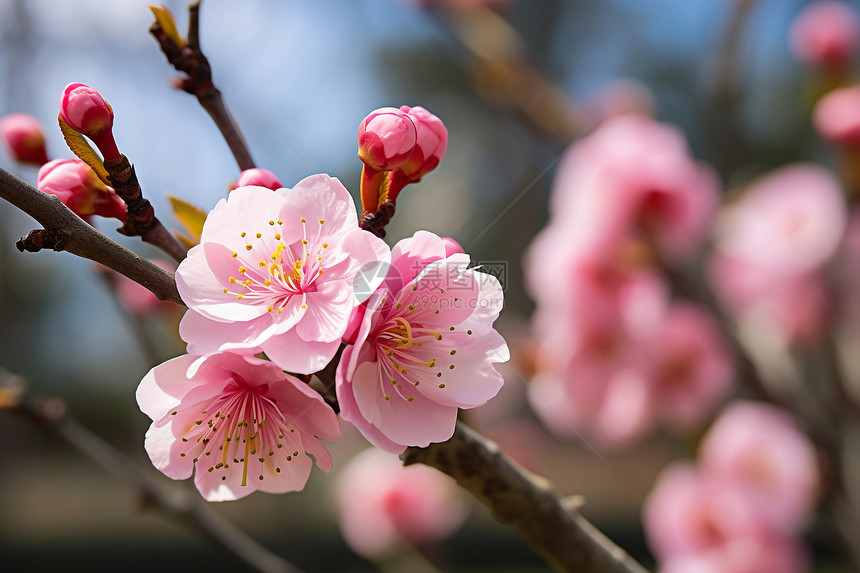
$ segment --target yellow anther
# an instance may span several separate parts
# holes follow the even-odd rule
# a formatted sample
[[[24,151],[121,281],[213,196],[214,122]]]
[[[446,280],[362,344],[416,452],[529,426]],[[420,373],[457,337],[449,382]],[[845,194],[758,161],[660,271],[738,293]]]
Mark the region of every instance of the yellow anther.
[[[247,272],[247,268],[245,266],[241,266],[238,270],[239,273],[243,274]]]
[[[238,252],[234,252],[231,254],[232,258],[237,258],[238,256]]]
[[[244,231],[240,233],[240,235],[243,239],[246,235],[246,231],[245,233]]]
[[[257,264],[261,267],[267,267],[267,265],[266,261],[262,260]]]
[[[279,307],[277,311],[279,314],[283,312],[283,307]]]
[[[282,225],[283,223],[283,221],[281,220],[279,220],[277,221],[278,225]]]
[[[264,284],[267,286],[271,286],[271,281],[269,279],[265,279]]]
[[[308,241],[306,239],[302,239],[301,241],[303,245],[308,245]]]
[[[224,287],[223,291],[225,294],[229,292],[229,289],[225,288]]]
[[[309,306],[305,303],[304,302],[301,306],[302,309],[307,309],[308,307]]]
[[[232,284],[232,283],[236,283],[236,279],[232,276],[228,278],[228,282]]]
[[[253,282],[249,279],[242,283],[244,287],[245,286],[248,286]]]
[[[328,249],[328,243],[324,242],[323,244],[322,242],[322,248],[326,249],[327,247]]]
[[[320,219],[319,222],[320,225],[324,224],[325,220],[324,222],[324,219]]]
[[[252,250],[252,246],[249,244],[245,246],[246,250],[248,251]]]
[[[259,233],[256,233],[256,238],[259,238],[257,239],[261,238],[262,234],[261,236],[261,233],[257,232]]]
[[[276,223],[272,220],[270,220],[269,223],[269,225],[273,225],[272,226]]]
[[[238,294],[236,298],[240,300],[244,298],[242,294]]]
[[[300,220],[301,223],[306,223],[306,218],[304,217],[303,216]]]
[[[274,307],[271,305],[267,307],[267,311],[269,312],[273,311]]]
[[[280,240],[281,239],[281,235],[280,233],[276,233],[274,237],[276,240]]]

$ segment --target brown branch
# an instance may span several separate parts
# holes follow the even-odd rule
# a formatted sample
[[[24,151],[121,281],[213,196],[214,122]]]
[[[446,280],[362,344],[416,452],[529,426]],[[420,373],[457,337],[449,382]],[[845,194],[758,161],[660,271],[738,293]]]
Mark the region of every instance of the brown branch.
[[[144,286],[162,300],[183,304],[176,287],[174,276],[113,241],[84,221],[63,205],[57,197],[40,191],[5,170],[0,169],[0,198],[5,199],[38,221],[45,229],[32,232],[19,242],[19,249],[33,251],[43,248],[66,251],[102,264],[122,274]]]
[[[155,215],[153,207],[148,200],[143,197],[134,168],[125,155],[120,155],[118,158],[104,161],[104,166],[107,172],[112,186],[116,193],[127,204],[127,218],[123,225],[118,231],[127,236],[140,236],[142,240],[160,248],[174,258],[177,262],[181,262],[187,255],[188,249],[171,233],[167,230]]]
[[[150,27],[150,33],[155,37],[168,61],[178,71],[184,73],[186,77],[178,79],[176,86],[196,96],[200,104],[212,118],[230,149],[240,169],[244,170],[254,168],[255,164],[252,158],[246,142],[235,120],[224,103],[221,93],[215,86],[212,80],[211,67],[199,44],[199,13],[200,1],[189,5],[189,25],[187,46],[179,47],[173,42],[157,22]]]
[[[205,506],[186,492],[168,491],[115,448],[68,415],[64,403],[56,398],[38,398],[27,395],[23,390],[23,379],[0,369],[0,408],[20,412],[45,432],[61,439],[114,475],[138,489],[146,503],[180,519],[193,526],[216,543],[260,573],[299,573],[298,569],[268,550],[231,523]]]
[[[614,544],[577,512],[566,507],[552,489],[548,481],[527,471],[504,456],[499,447],[459,421],[454,436],[447,442],[430,445],[426,448],[409,447],[401,457],[405,465],[420,463],[433,467],[454,478],[457,482],[491,510],[497,519],[515,529],[552,564],[561,571],[584,573],[645,573],[645,569],[620,548]]]

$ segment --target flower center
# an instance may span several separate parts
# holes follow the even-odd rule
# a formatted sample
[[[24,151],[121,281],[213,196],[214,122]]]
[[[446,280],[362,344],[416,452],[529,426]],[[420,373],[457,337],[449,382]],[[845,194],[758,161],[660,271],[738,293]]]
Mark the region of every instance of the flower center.
[[[231,256],[240,264],[235,275],[228,276],[223,292],[252,304],[265,304],[269,313],[281,313],[295,296],[301,296],[301,308],[307,308],[306,293],[316,288],[315,282],[323,275],[328,243],[321,241],[324,220],[319,218],[316,235],[309,239],[307,218],[301,216],[302,238],[290,244],[284,242],[282,232],[283,220],[270,220],[263,230],[252,235],[244,231],[239,234],[245,241],[244,251],[233,252]]]
[[[280,474],[283,463],[292,461],[303,449],[301,440],[295,429],[274,401],[266,395],[268,384],[251,388],[240,376],[234,374],[233,379],[218,396],[205,403],[193,404],[191,408],[202,407],[199,415],[184,430],[180,442],[188,448],[180,453],[181,457],[193,456],[194,465],[203,460],[208,472],[221,472],[221,480],[226,481],[230,464],[243,464],[241,486],[247,485],[249,463],[255,458],[261,465],[258,480],[263,480],[266,473]],[[176,415],[179,411],[173,411],[170,415]]]

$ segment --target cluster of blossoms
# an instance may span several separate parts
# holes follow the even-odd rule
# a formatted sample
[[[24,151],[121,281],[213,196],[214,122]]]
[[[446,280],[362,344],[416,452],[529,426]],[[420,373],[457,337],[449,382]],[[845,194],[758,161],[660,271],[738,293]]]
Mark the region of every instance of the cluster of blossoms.
[[[819,479],[815,449],[789,415],[775,407],[755,402],[739,402],[728,406],[703,439],[697,464],[683,462],[667,467],[659,477],[643,508],[643,519],[649,543],[660,564],[662,573],[739,573],[770,572],[793,573],[805,570],[808,557],[799,537],[811,519],[819,487]]]
[[[343,418],[353,423],[374,444],[391,453],[449,439],[454,433],[458,409],[479,406],[498,393],[503,381],[492,364],[508,360],[508,346],[492,326],[504,302],[499,280],[469,267],[470,259],[455,241],[422,231],[390,248],[380,239],[401,190],[436,168],[447,147],[447,131],[439,118],[419,106],[374,110],[359,126],[359,157],[364,165],[362,188],[363,224],[361,229],[352,197],[338,180],[323,174],[311,176],[286,189],[270,170],[244,170],[227,198],[220,201],[205,219],[198,241],[175,271],[178,290],[188,309],[178,328],[189,353],[154,367],[139,384],[138,405],[154,421],[146,436],[146,448],[155,466],[173,479],[194,477],[197,487],[208,501],[236,499],[254,491],[281,492],[303,489],[312,467],[311,455],[325,472],[332,468],[331,456],[318,440],[337,440],[341,431],[335,411],[307,384],[312,374],[322,371],[342,349],[336,373],[336,393]],[[106,162],[120,157],[112,132],[113,110],[95,89],[72,83],[64,90],[59,121],[74,152],[83,158],[47,161],[41,129],[34,117],[13,115],[2,122],[4,140],[16,158],[41,164],[37,187],[54,195],[88,223],[93,214],[125,220],[126,206],[97,171]],[[124,279],[117,283],[119,299],[136,315],[157,309],[157,302]],[[96,144],[104,159],[98,158],[85,142],[75,143],[82,134]]]
[[[610,118],[570,149],[561,164],[553,189],[550,225],[535,239],[526,256],[527,277],[539,277],[551,267],[563,280],[529,282],[537,307],[534,324],[539,346],[531,392],[532,405],[549,428],[564,436],[582,432],[603,445],[622,444],[640,436],[658,422],[685,431],[700,424],[731,388],[733,369],[728,351],[711,316],[696,304],[670,302],[667,288],[652,262],[654,254],[671,261],[688,259],[702,241],[719,199],[716,179],[710,169],[691,160],[682,134],[645,116],[630,114]]]
[[[208,214],[199,241],[175,272],[180,296],[189,308],[179,327],[190,353],[155,367],[143,380],[137,394],[141,409],[154,419],[145,443],[154,465],[172,478],[188,478],[196,466],[195,483],[208,500],[236,499],[258,489],[274,493],[302,489],[309,475],[312,454],[321,470],[331,469],[331,457],[317,439],[334,440],[340,435],[337,418],[331,407],[294,374],[309,375],[323,370],[346,342],[337,370],[336,394],[343,418],[354,423],[371,442],[392,453],[449,439],[453,433],[458,409],[481,405],[498,392],[502,382],[492,363],[508,359],[507,346],[492,326],[503,302],[498,280],[468,268],[470,258],[452,241],[422,231],[390,248],[381,239],[360,228],[352,197],[339,181],[326,175],[312,175],[290,188],[276,188],[278,178],[264,170],[243,173],[236,188]],[[362,125],[361,155],[368,151],[383,162],[390,152],[385,138],[391,133],[367,120]],[[407,157],[416,153],[437,163],[438,141],[430,151],[421,148],[421,137],[413,138],[412,148],[395,152]],[[412,133],[421,133],[421,117],[406,118]],[[415,181],[427,172],[420,166],[409,172]]]

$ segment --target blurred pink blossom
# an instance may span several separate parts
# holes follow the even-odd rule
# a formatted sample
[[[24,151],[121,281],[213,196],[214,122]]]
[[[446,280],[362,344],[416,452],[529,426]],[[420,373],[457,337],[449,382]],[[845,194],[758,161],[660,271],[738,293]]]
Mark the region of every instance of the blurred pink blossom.
[[[137,282],[119,273],[112,272],[117,298],[122,307],[130,314],[143,317],[163,309],[169,309],[182,308],[171,302],[161,301],[148,289]],[[175,263],[170,262],[159,259],[150,259],[150,261],[166,271],[173,273],[176,269]]]
[[[731,483],[698,469],[688,462],[667,467],[661,474],[643,506],[643,521],[648,542],[660,565],[661,573],[796,573],[805,570],[807,557],[800,542],[773,529],[755,511],[741,491],[733,487]]]
[[[245,186],[256,186],[265,187],[272,190],[276,190],[283,187],[276,175],[272,171],[262,168],[247,169],[242,171],[233,189]]]
[[[751,507],[774,527],[788,534],[798,534],[808,522],[817,499],[819,475],[815,448],[787,413],[771,405],[752,402],[737,402],[725,409],[703,440],[700,451],[700,464],[703,471],[733,485],[746,496]]]
[[[709,276],[717,292],[732,312],[743,319],[759,321],[769,326],[789,342],[813,339],[820,335],[828,318],[828,297],[822,274],[824,266],[834,255],[840,243],[847,224],[847,211],[839,183],[829,171],[816,165],[800,163],[781,168],[752,183],[739,200],[726,207],[718,222],[714,257],[709,264]]]
[[[78,159],[57,159],[44,164],[39,170],[37,177],[37,188],[43,192],[55,195],[70,209],[86,221],[90,222],[93,214],[125,221],[126,217],[126,205],[113,189],[103,183],[87,164]]]
[[[371,559],[385,557],[406,545],[423,546],[439,542],[453,533],[463,522],[467,514],[465,501],[456,484],[451,478],[429,467],[418,465],[404,467],[398,459],[372,447],[360,453],[350,460],[338,476],[336,489],[341,531],[347,544],[357,553]]]
[[[860,146],[860,86],[849,87],[836,89],[826,94],[817,102],[813,111],[813,122],[816,130],[823,139],[839,146],[853,148]]]
[[[732,358],[715,320],[705,309],[690,303],[675,303],[668,310],[652,342],[649,354],[651,361],[652,400],[658,416],[664,424],[682,430],[690,430],[701,424],[719,402],[725,398],[732,389],[734,372]]]
[[[46,152],[45,139],[42,126],[38,119],[29,114],[21,113],[9,113],[0,120],[0,136],[10,156],[17,161],[41,166],[49,161]]]
[[[468,269],[469,256],[459,253],[447,256],[445,242],[433,233],[419,231],[413,237],[399,241],[392,251],[392,265],[383,285],[357,313],[364,313],[353,345],[345,348],[337,372],[337,394],[342,417],[355,425],[370,442],[387,452],[400,453],[408,446],[424,446],[449,439],[454,433],[458,409],[481,405],[496,394],[502,385],[502,378],[492,364],[510,359],[504,339],[491,327],[503,305],[503,294],[498,280],[490,275]]]
[[[359,228],[352,198],[339,181],[326,175],[314,175],[299,182],[291,189],[272,190],[254,186],[238,188],[220,201],[209,215],[203,228],[200,244],[192,248],[175,273],[179,293],[189,308],[180,326],[180,335],[188,344],[189,352],[200,355],[229,350],[253,354],[263,351],[276,364],[291,372],[312,373],[322,369],[336,353],[353,308],[382,281],[371,270],[389,262],[390,252],[384,242]],[[356,291],[360,282],[364,291]]]
[[[608,119],[593,132],[572,146],[563,159],[554,182],[551,203],[551,223],[571,228],[564,249],[600,258],[610,257],[620,241],[635,235],[654,243],[669,257],[679,257],[691,255],[701,243],[718,202],[718,183],[713,170],[691,159],[683,135],[675,128],[638,115],[622,115]]]
[[[193,355],[183,355],[155,367],[144,377],[136,393],[139,407],[154,421],[146,434],[145,447],[155,467],[173,479],[185,479],[195,473],[195,485],[207,501],[223,501],[241,498],[257,490],[274,493],[302,490],[307,481],[313,464],[310,453],[324,472],[332,468],[332,456],[317,439],[336,440],[340,434],[337,416],[314,390],[273,363],[250,356],[224,353],[201,358]]]
[[[847,65],[856,54],[860,45],[860,18],[856,6],[840,1],[822,0],[808,5],[796,16],[789,33],[790,48],[795,57],[802,62],[813,66],[837,68]]]

